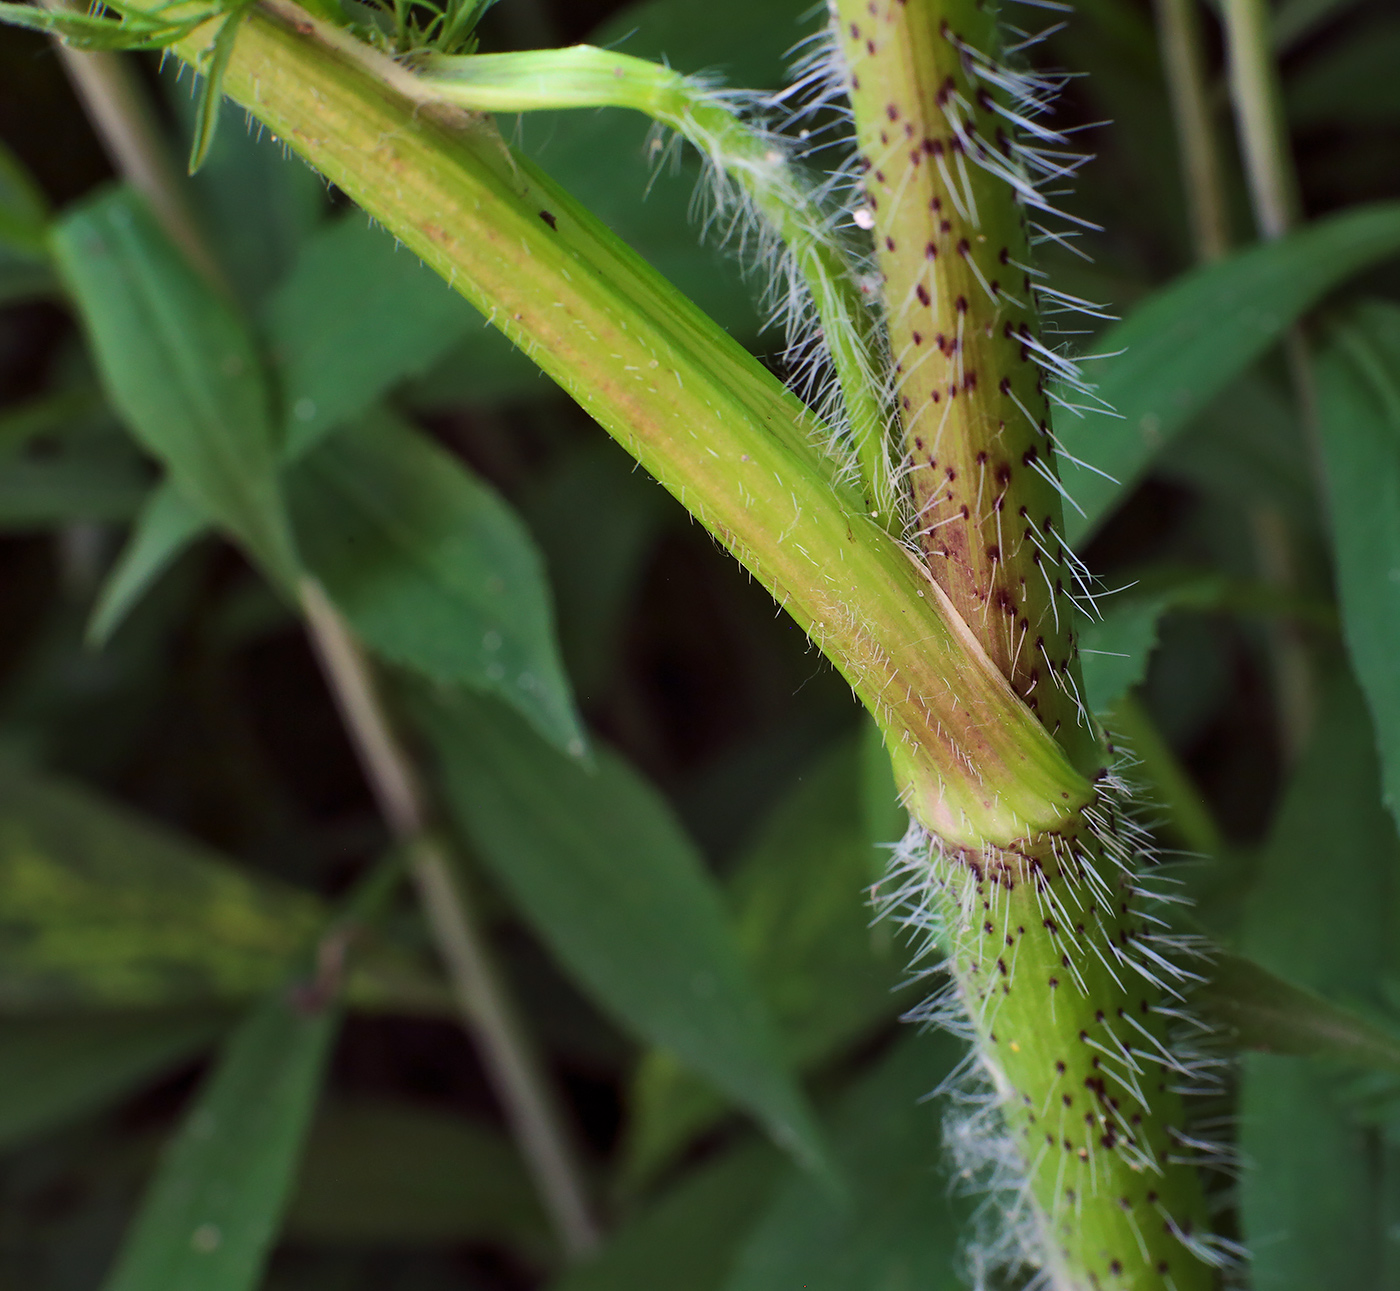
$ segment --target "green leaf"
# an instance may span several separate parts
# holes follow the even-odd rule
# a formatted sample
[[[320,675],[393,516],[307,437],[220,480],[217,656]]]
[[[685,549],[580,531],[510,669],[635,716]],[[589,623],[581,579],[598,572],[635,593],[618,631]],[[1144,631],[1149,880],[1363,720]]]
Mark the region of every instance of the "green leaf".
[[[0,141],[0,247],[27,259],[42,261],[47,257],[46,228],[49,214],[47,203],[39,186],[12,151]]]
[[[1309,59],[1286,84],[1286,108],[1291,125],[1305,128],[1345,124],[1391,124],[1400,118],[1400,87],[1392,71],[1400,62],[1400,19],[1378,16],[1380,20],[1355,26],[1341,41],[1333,41]]]
[[[150,587],[181,553],[206,531],[207,521],[204,514],[186,501],[176,488],[167,482],[157,486],[147,494],[129,539],[103,584],[93,610],[86,634],[89,644],[99,646],[105,644]]]
[[[56,35],[77,48],[91,50],[136,50],[162,48],[173,44],[213,15],[211,10],[201,10],[197,16],[174,22],[137,13],[117,18],[76,11],[50,11],[26,4],[0,2],[0,23]]]
[[[599,748],[595,770],[550,749],[504,708],[465,695],[444,696],[419,710],[439,752],[448,801],[488,868],[570,974],[630,1033],[673,1054],[760,1119],[777,1141],[813,1168],[825,1164],[820,1138],[743,961],[717,891],[694,848],[660,797],[616,755]]]
[[[685,1291],[720,1291],[732,1267],[736,1255],[772,1191],[781,1160],[768,1144],[747,1142],[694,1169],[622,1227],[612,1237],[597,1257],[550,1283],[549,1291]]]
[[[662,527],[675,512],[666,493],[640,471],[623,452],[607,440],[595,440],[566,455],[521,499],[520,510],[540,545],[548,565],[557,603],[560,645],[571,677],[584,699],[603,692],[619,659],[622,633]]]
[[[1173,608],[1193,606],[1212,607],[1228,592],[1227,580],[1217,575],[1169,572],[1154,579],[1155,588],[1134,594],[1132,590],[1098,600],[1099,616],[1083,620],[1078,633],[1086,703],[1092,713],[1103,714],[1144,678],[1157,643],[1161,617]]]
[[[137,513],[149,489],[149,474],[131,453],[100,445],[86,446],[67,445],[58,453],[0,461],[0,530],[18,532],[54,527],[76,521],[127,521]]]
[[[315,896],[267,879],[255,879],[199,845],[172,835],[77,788],[31,776],[0,775],[0,1012],[87,1008],[154,1008],[245,999],[279,982],[325,920],[325,907]],[[376,1008],[397,1000],[410,1009],[442,1009],[441,989],[411,960],[378,948],[351,972],[350,998]]]
[[[971,1202],[950,1197],[948,1181],[938,1177],[936,1166],[942,1156],[943,1100],[928,1097],[962,1056],[957,1040],[948,1035],[908,1035],[842,1098],[833,1117],[833,1138],[842,1176],[850,1181],[850,1199],[844,1206],[792,1171],[747,1242],[723,1291],[867,1291],[876,1288],[952,1291],[964,1285],[956,1265],[959,1233],[972,1214]]]
[[[285,1229],[292,1240],[350,1246],[444,1244],[504,1241],[536,1262],[550,1257],[554,1243],[536,1191],[515,1147],[499,1130],[466,1118],[393,1102],[360,1098],[331,1100],[319,1113],[310,1135]]]
[[[236,118],[215,135],[200,171],[189,181],[190,194],[230,286],[247,310],[260,310],[272,288],[287,276],[302,246],[327,210],[325,181],[274,138],[255,125],[235,106]],[[170,59],[162,69],[161,78],[166,100],[180,124],[187,151],[193,146],[198,103],[191,90],[199,79],[178,75],[182,65]]]
[[[308,1008],[293,991],[279,989],[258,1005],[234,1033],[163,1158],[104,1287],[106,1291],[252,1291],[257,1286],[288,1199],[340,1016],[337,1007]]]
[[[1400,839],[1379,800],[1379,774],[1364,703],[1348,678],[1338,677],[1328,686],[1314,738],[1299,764],[1277,816],[1246,902],[1240,938],[1241,951],[1286,981],[1322,994],[1380,1004],[1379,975],[1395,963],[1397,942],[1394,876],[1400,872]],[[1245,1237],[1252,1249],[1254,1285],[1262,1291],[1300,1291],[1326,1285],[1379,1286],[1385,1238],[1373,1200],[1382,1189],[1378,1162],[1342,1100],[1337,1076],[1306,1059],[1251,1054],[1242,1066],[1240,1149],[1255,1166],[1241,1177],[1241,1203]]]
[[[1400,673],[1396,667],[1396,644],[1400,639],[1400,308],[1383,302],[1364,302],[1328,323],[1316,364],[1320,436],[1330,514],[1338,591],[1347,648],[1371,710],[1381,753],[1384,799],[1400,820]]]
[[[198,91],[197,107],[187,173],[194,175],[202,168],[216,133],[223,97],[222,81],[246,8],[240,7],[229,12],[223,19],[206,57],[207,61],[203,69],[203,79]]]
[[[1332,289],[1363,268],[1400,252],[1400,203],[1360,207],[1322,220],[1276,241],[1254,247],[1187,274],[1151,297],[1095,343],[1107,357],[1085,363],[1085,376],[1097,384],[1097,396],[1118,414],[1118,419],[1094,411],[1081,418],[1060,409],[1055,419],[1055,432],[1066,451],[1060,462],[1062,481],[1076,505],[1067,510],[1066,531],[1079,546],[1142,477],[1158,450]]]
[[[0,1020],[0,1146],[9,1147],[116,1101],[159,1074],[188,1059],[210,1044],[227,1027],[227,1019],[206,1013],[136,1013],[54,1018]]]
[[[376,415],[322,445],[295,467],[286,484],[303,557],[364,642],[384,658],[415,669],[434,682],[465,685],[496,694],[523,713],[543,736],[571,754],[581,755],[586,745],[553,637],[552,610],[541,561],[524,526],[492,489],[427,437],[386,414]]]
[[[462,364],[488,366],[511,347],[473,309],[389,235],[355,212],[320,230],[306,240],[294,268],[269,301],[264,323],[272,352],[281,372],[286,457],[295,460],[331,431],[357,417],[405,378],[424,373],[449,350],[470,339],[471,349],[461,355]]]
[[[270,416],[269,392],[252,337],[230,305],[199,277],[165,236],[140,198],[125,189],[108,193],[71,211],[58,223],[53,240],[56,256],[81,312],[111,399],[134,435],[165,464],[178,489],[240,539],[271,576],[290,588],[299,569],[277,485],[277,453]]]
[[[860,753],[857,741],[848,740],[814,760],[765,820],[753,844],[736,864],[726,891],[744,961],[777,1024],[790,1062],[802,1072],[825,1063],[911,1002],[907,992],[899,992],[906,956],[893,945],[887,924],[873,926],[867,891],[871,882],[870,850],[861,804]],[[654,1051],[645,1057],[637,1073],[625,1171],[634,1179],[651,1175],[694,1135],[712,1125],[725,1112],[725,1102],[667,1053]]]
[[[1327,1059],[1400,1073],[1400,1035],[1328,1000],[1314,992],[1297,987],[1247,959],[1223,953],[1212,960],[1208,979],[1193,996],[1193,1002],[1232,1048]]]

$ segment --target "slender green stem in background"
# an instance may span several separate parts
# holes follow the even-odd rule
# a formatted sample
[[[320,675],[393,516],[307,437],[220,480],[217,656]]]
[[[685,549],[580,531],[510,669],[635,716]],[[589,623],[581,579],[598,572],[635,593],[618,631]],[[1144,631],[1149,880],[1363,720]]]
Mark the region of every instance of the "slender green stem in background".
[[[600,1237],[588,1206],[581,1171],[560,1109],[507,988],[486,949],[485,942],[443,848],[427,830],[422,792],[413,767],[394,734],[374,686],[371,668],[340,615],[317,583],[307,578],[298,591],[315,649],[384,818],[407,852],[412,877],[467,1028],[476,1041],[485,1066],[568,1255],[575,1260],[596,1249]]]
[[[1262,237],[1272,239],[1282,236],[1296,223],[1300,212],[1298,182],[1290,151],[1280,83],[1269,28],[1269,12],[1266,0],[1224,0],[1223,8],[1227,38],[1231,92],[1256,222]]]
[[[396,740],[375,689],[370,668],[340,616],[317,583],[306,579],[297,591],[311,640],[375,797],[394,836],[408,851],[411,871],[426,918],[456,994],[465,1025],[474,1038],[567,1255],[579,1259],[596,1248],[600,1237],[589,1211],[583,1179],[560,1108],[506,988],[494,966],[441,847],[426,830],[421,792],[412,763]],[[179,177],[169,160],[132,70],[119,55],[64,51],[81,73],[85,106],[121,174],[146,196],[156,214],[202,269],[219,282],[218,270],[187,208]]]
[[[207,279],[222,284],[222,275],[201,234],[184,190],[159,135],[159,129],[131,64],[118,52],[76,50],[59,37],[52,43],[114,169],[142,194],[173,240]]]
[[[1138,696],[1130,691],[1116,703],[1106,717],[1108,728],[1127,743],[1135,762],[1132,774],[1148,783],[1151,802],[1165,811],[1171,828],[1188,850],[1208,858],[1221,856],[1225,848],[1224,839],[1212,813],[1197,787],[1168,744]]]
[[[1270,13],[1265,0],[1225,0],[1224,7],[1231,84],[1240,145],[1260,237],[1270,241],[1293,229],[1301,213],[1300,190],[1291,148],[1270,26]],[[1286,761],[1295,760],[1311,730],[1316,685],[1306,646],[1294,625],[1280,623],[1270,633],[1279,716],[1280,741]],[[1313,460],[1313,479],[1323,479],[1318,443],[1315,386],[1306,333],[1297,326],[1286,336],[1285,351],[1299,419]],[[1278,510],[1256,509],[1251,519],[1265,577],[1279,587],[1292,587],[1294,577],[1290,535]]]
[[[1194,253],[1200,263],[1220,259],[1229,249],[1229,221],[1223,181],[1223,172],[1207,80],[1197,0],[1153,0],[1162,61],[1173,112],[1184,192],[1189,213]]]
[[[649,61],[586,46],[565,49],[464,57],[430,56],[418,63],[423,89],[473,111],[505,112],[614,106],[638,110],[688,140],[715,168],[738,184],[766,225],[783,241],[811,297],[838,381],[858,465],[873,513],[889,521],[896,503],[887,446],[887,413],[877,358],[875,327],[851,267],[834,238],[829,214],[788,157],[785,141],[744,121],[734,103],[698,81]]]

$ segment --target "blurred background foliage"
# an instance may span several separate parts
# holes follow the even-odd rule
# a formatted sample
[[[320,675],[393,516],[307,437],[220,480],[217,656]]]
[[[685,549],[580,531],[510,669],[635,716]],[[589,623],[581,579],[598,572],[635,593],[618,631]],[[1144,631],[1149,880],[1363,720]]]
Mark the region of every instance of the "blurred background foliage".
[[[593,425],[467,306],[311,172],[230,110],[189,195],[274,389],[289,506],[300,550],[377,658],[510,985],[575,1125],[607,1241],[599,1258],[567,1270],[410,901],[401,893],[353,953],[344,1014],[316,1032],[259,1004],[238,1050],[270,1118],[284,1094],[261,1082],[268,1053],[327,1071],[265,1285],[304,1291],[929,1289],[956,1285],[955,1242],[972,1209],[939,1171],[941,1099],[920,1101],[959,1060],[954,1042],[895,1022],[920,996],[890,929],[871,925],[864,896],[901,824],[878,748],[843,683],[767,597]],[[0,499],[0,1288],[82,1291],[101,1285],[154,1166],[230,1027],[300,964],[333,910],[391,845],[295,613],[267,578],[164,485],[149,443],[124,430],[43,244],[43,222],[111,182],[110,166],[43,37],[0,31]],[[1094,701],[1130,739],[1161,802],[1161,840],[1209,856],[1186,872],[1205,929],[1298,985],[1382,1020],[1396,1004],[1397,848],[1369,723],[1341,649],[1325,520],[1282,360],[1275,354],[1232,385],[1160,457],[1086,548],[1090,566],[1120,592],[1087,643]],[[1398,1286],[1394,1083],[1316,1060],[1252,1054],[1230,1089],[1249,1170],[1220,1196],[1224,1230],[1257,1239],[1260,1287]],[[1124,311],[1193,262],[1151,8],[1134,0],[1084,0],[1034,57],[1075,71],[1057,116],[1094,155],[1070,203],[1103,230],[1043,256],[1056,287]],[[1307,216],[1400,194],[1400,20],[1388,0],[1282,0],[1275,23]],[[740,340],[776,363],[781,339],[764,327],[760,276],[698,237],[693,158],[654,163],[644,121],[583,111],[501,123],[507,134]],[[804,0],[504,1],[482,21],[485,50],[593,41],[760,89],[782,84],[787,52],[817,21]],[[847,1194],[843,1203],[767,1141],[753,1120],[791,1129],[806,1113],[786,1069],[798,1071]],[[148,55],[140,79],[178,156],[192,127],[191,81]],[[1218,133],[1231,138],[1216,24],[1207,19]],[[1400,264],[1366,270],[1366,294],[1400,301]],[[1235,242],[1254,240],[1236,162],[1229,185]],[[67,224],[69,262],[119,207]],[[720,1007],[755,1011],[751,1037],[728,1044]],[[587,730],[596,772],[555,752]],[[758,1059],[771,1020],[782,1056]],[[232,1058],[217,1096],[237,1102]],[[235,325],[195,302],[211,332]],[[145,345],[115,313],[111,335]]]

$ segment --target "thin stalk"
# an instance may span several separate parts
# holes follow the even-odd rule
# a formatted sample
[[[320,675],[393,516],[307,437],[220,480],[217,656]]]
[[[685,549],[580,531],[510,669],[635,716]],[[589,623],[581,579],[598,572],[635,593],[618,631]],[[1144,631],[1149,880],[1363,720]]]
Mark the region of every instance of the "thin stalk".
[[[1187,202],[1194,251],[1198,262],[1213,262],[1226,254],[1229,246],[1229,221],[1223,181],[1223,172],[1207,80],[1197,0],[1154,0],[1161,56],[1173,112],[1183,187]]]
[[[52,41],[68,77],[115,170],[144,196],[171,238],[206,278],[223,286],[223,273],[208,249],[188,201],[187,192],[161,140],[159,129],[133,67],[117,52],[76,50],[57,37]]]
[[[1204,858],[1217,858],[1225,853],[1225,841],[1214,815],[1195,784],[1170,747],[1138,696],[1130,691],[1118,701],[1106,718],[1109,729],[1125,741],[1134,759],[1133,774],[1146,780],[1151,801],[1164,810],[1171,827],[1186,848]]]
[[[1274,240],[1295,227],[1301,210],[1297,172],[1293,160],[1266,0],[1223,0],[1233,98],[1239,139],[1260,237]],[[1307,646],[1294,625],[1282,624],[1269,634],[1279,712],[1280,740],[1285,759],[1290,762],[1300,753],[1312,724],[1315,684]],[[1306,333],[1300,325],[1289,330],[1284,349],[1299,416],[1313,464],[1315,481],[1323,478],[1317,428],[1315,384]],[[1279,512],[1255,509],[1252,522],[1265,577],[1282,588],[1294,585],[1290,536]]]
[[[371,669],[341,617],[317,583],[307,578],[298,588],[299,601],[314,648],[376,800],[396,840],[404,847],[424,914],[451,981],[464,1023],[476,1043],[567,1256],[578,1260],[599,1245],[599,1234],[589,1210],[583,1178],[560,1110],[509,993],[493,963],[441,845],[427,830],[421,789],[410,759],[396,740],[374,686]],[[119,55],[82,53],[59,46],[81,79],[84,103],[119,172],[144,194],[170,234],[214,282],[221,281],[215,262],[187,211],[178,175],[169,161],[138,83]]]
[[[465,1023],[473,1037],[568,1256],[577,1260],[597,1248],[600,1237],[588,1206],[582,1175],[561,1111],[506,986],[487,951],[485,941],[444,850],[427,828],[422,792],[410,760],[393,733],[373,681],[371,667],[338,612],[315,580],[304,579],[298,592],[315,650],[381,811],[409,858],[410,872]]]
[[[1262,237],[1269,241],[1282,236],[1297,222],[1300,210],[1298,182],[1290,151],[1281,89],[1270,32],[1270,18],[1267,0],[1222,0],[1228,46],[1231,93],[1255,217]]]

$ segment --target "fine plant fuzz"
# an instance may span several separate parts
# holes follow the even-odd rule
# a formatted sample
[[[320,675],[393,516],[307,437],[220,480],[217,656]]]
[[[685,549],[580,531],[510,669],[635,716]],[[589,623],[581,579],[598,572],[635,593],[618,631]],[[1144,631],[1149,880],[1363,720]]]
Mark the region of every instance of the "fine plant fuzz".
[[[1198,1165],[1205,1149],[1187,1134],[1181,1088],[1199,1082],[1199,1063],[1175,1050],[1171,1033],[1189,974],[1139,878],[1150,857],[1082,702],[1073,626],[1083,577],[1064,541],[1048,385],[1074,383],[1075,369],[1043,340],[1045,304],[1058,302],[1031,264],[1032,220],[1052,215],[1034,183],[1074,169],[1061,139],[1036,120],[1054,86],[1003,66],[994,15],[974,4],[928,0],[840,0],[833,17],[833,84],[844,85],[853,113],[861,188],[856,218],[873,236],[892,362],[890,381],[913,523],[908,538],[992,662],[1097,787],[1095,799],[1040,835],[954,847],[916,822],[897,854],[886,905],[940,952],[952,983],[924,1014],[963,1028],[975,1045],[971,1118],[951,1128],[966,1168],[996,1189],[1004,1227],[970,1258],[975,1275],[999,1264],[1030,1264],[1054,1288],[1201,1288],[1213,1285],[1220,1250],[1208,1241]]]

